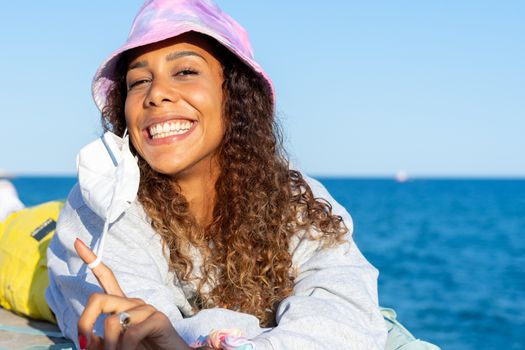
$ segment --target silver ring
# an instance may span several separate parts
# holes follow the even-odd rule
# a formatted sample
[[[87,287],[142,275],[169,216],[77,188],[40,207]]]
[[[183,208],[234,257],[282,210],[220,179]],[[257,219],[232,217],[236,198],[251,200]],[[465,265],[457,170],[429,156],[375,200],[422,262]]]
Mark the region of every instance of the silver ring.
[[[119,322],[124,332],[125,331],[129,328],[129,327],[131,324],[130,315],[126,312],[121,312],[118,314]]]

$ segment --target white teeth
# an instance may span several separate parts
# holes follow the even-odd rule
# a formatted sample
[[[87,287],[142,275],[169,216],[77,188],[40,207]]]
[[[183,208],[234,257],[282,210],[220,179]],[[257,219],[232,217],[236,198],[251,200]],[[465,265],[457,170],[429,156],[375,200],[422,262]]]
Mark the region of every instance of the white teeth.
[[[187,130],[183,129],[182,129],[177,131],[178,130],[167,132],[163,132],[152,136],[152,139],[156,139],[163,138],[170,136],[183,134],[188,131]]]
[[[162,138],[174,135],[178,135],[183,134],[188,131],[191,127],[193,123],[192,121],[178,121],[174,122],[170,121],[168,122],[160,123],[149,127],[149,132],[152,138],[155,139]]]

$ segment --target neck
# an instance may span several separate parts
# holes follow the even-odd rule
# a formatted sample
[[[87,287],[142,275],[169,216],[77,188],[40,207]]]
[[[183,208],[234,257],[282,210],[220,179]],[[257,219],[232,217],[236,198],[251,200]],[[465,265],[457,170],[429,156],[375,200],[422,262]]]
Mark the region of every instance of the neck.
[[[186,174],[186,176],[177,177],[177,182],[180,187],[182,193],[188,202],[190,211],[195,219],[198,226],[203,227],[209,224],[213,218],[213,210],[215,203],[216,196],[215,185],[219,174],[218,167],[210,166],[209,169],[198,174]]]

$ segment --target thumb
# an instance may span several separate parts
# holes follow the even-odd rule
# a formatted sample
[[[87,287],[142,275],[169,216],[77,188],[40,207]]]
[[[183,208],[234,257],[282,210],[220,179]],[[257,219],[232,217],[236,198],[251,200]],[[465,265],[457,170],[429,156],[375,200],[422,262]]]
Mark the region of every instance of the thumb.
[[[100,286],[102,287],[106,294],[114,295],[119,296],[125,296],[116,278],[111,269],[101,262],[100,264],[92,269],[92,271],[98,281]],[[95,261],[97,257],[93,252],[83,241],[78,238],[75,239],[74,246],[76,251],[78,255],[86,264],[90,264],[91,262]]]

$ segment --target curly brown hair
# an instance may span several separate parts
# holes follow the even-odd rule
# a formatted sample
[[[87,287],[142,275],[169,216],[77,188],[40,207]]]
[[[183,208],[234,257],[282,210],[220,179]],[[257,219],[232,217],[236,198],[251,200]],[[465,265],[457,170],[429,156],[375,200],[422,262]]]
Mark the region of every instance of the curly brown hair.
[[[215,201],[212,220],[206,227],[199,227],[190,212],[188,203],[173,178],[155,171],[139,156],[141,176],[138,198],[169,252],[170,267],[183,281],[188,282],[196,278],[194,273],[195,247],[199,251],[203,262],[197,283],[197,297],[194,305],[195,309],[218,306],[244,312],[257,316],[263,326],[275,326],[275,313],[278,303],[291,293],[294,285],[294,274],[289,246],[292,236],[304,233],[309,239],[320,240],[323,246],[332,246],[341,242],[347,229],[341,217],[333,215],[330,203],[315,197],[300,172],[290,169],[283,147],[281,133],[274,116],[272,92],[266,80],[212,38],[207,37],[213,48],[213,53],[222,65],[224,81],[222,87],[224,96],[223,115],[225,134],[217,154],[220,171],[215,187]],[[127,59],[124,55],[118,64],[117,71],[119,76],[108,93],[107,104],[102,113],[103,128],[122,135],[125,128],[124,104],[126,96],[125,76],[127,68]]]

